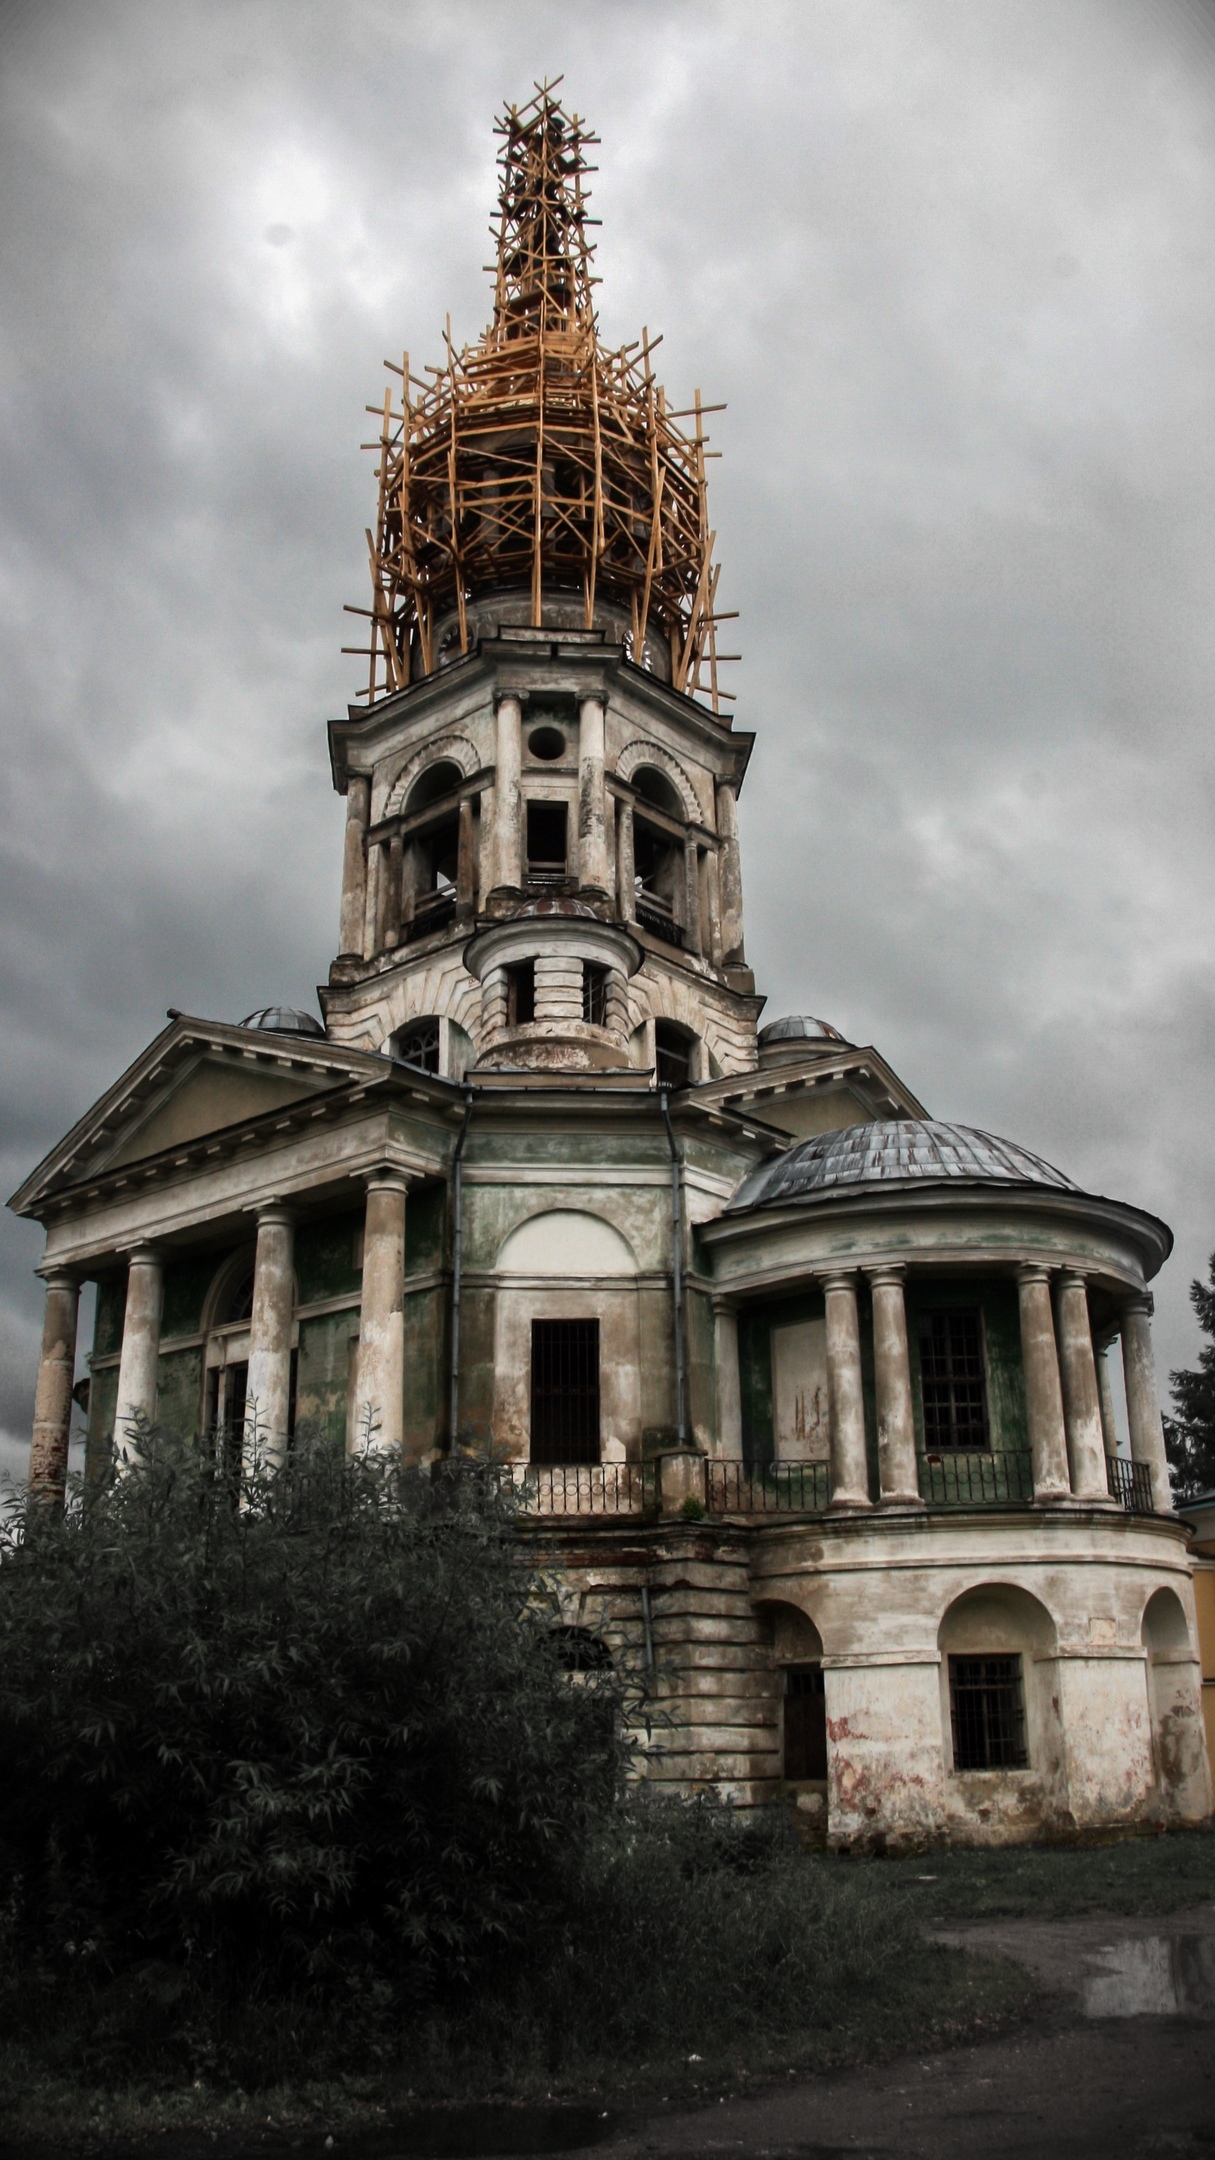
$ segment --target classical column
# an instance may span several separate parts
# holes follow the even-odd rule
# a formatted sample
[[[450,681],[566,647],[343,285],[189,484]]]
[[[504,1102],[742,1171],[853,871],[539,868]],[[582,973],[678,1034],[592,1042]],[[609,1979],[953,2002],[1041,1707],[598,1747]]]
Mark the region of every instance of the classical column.
[[[380,938],[381,922],[381,899],[380,892],[382,877],[381,846],[369,843],[367,853],[367,869],[365,895],[363,939],[363,955],[365,959],[374,958],[381,948]]]
[[[340,931],[341,957],[358,958],[363,955],[367,873],[366,860],[366,833],[369,813],[370,783],[368,776],[350,773],[347,784],[347,805],[344,846]]]
[[[868,1486],[859,1324],[855,1271],[842,1271],[823,1279],[826,1308],[826,1337],[830,1423],[831,1509],[867,1509],[871,1504]]]
[[[716,783],[717,828],[719,839],[723,959],[726,964],[743,962],[744,954],[741,869],[738,838],[736,793],[732,782],[722,779]]]
[[[274,1203],[258,1210],[246,1406],[245,1445],[248,1452],[258,1449],[265,1467],[275,1467],[285,1459],[289,1424],[291,1344],[294,1297],[293,1238],[294,1217],[288,1210]]]
[[[402,839],[399,832],[392,835],[388,845],[383,912],[383,944],[388,949],[396,948],[400,941],[402,910]]]
[[[126,1429],[135,1418],[144,1417],[150,1425],[155,1419],[158,1379],[159,1343],[163,1287],[163,1265],[160,1253],[146,1244],[129,1252],[127,1290],[116,1405],[115,1440],[117,1452],[137,1453],[135,1439]]]
[[[407,1180],[399,1173],[385,1169],[370,1177],[367,1188],[358,1362],[358,1400],[356,1418],[357,1444],[379,1450],[400,1449],[403,1439],[404,1345],[404,1255]]]
[[[720,866],[718,851],[714,849],[706,852],[705,862],[709,939],[709,960],[714,969],[720,969],[723,958],[721,911]]]
[[[923,1506],[918,1484],[914,1416],[904,1294],[905,1266],[890,1264],[867,1270],[872,1294],[880,1495],[883,1506]]]
[[[617,881],[618,913],[623,922],[633,922],[636,916],[635,870],[633,808],[631,803],[620,798],[617,805]]]
[[[1108,1457],[1117,1455],[1119,1446],[1117,1421],[1108,1354],[1116,1335],[1107,1334],[1099,1341],[1095,1341],[1094,1347],[1105,1451]]]
[[[697,840],[689,833],[685,837],[684,860],[684,887],[685,891],[684,914],[684,942],[686,950],[696,955],[701,953],[700,893],[699,872],[699,849]]]
[[[476,899],[476,858],[474,804],[471,796],[465,796],[460,799],[459,812],[457,871],[457,917],[463,921],[470,920],[475,913]]]
[[[1150,1320],[1155,1305],[1147,1292],[1129,1297],[1123,1309],[1122,1334],[1127,1410],[1132,1460],[1149,1465],[1154,1512],[1161,1514],[1171,1513],[1173,1505],[1157,1390]]]
[[[1065,1268],[1060,1273],[1058,1288],[1058,1344],[1071,1489],[1076,1499],[1105,1502],[1109,1497],[1100,1401],[1085,1278],[1079,1271]]]
[[[742,1456],[742,1428],[737,1309],[725,1299],[718,1297],[713,1300],[717,1419],[717,1455],[736,1459]]]
[[[516,695],[504,695],[498,700],[496,720],[495,833],[495,886],[519,888],[523,882],[520,783],[521,759],[521,701]]]
[[[1070,1493],[1062,1394],[1053,1323],[1049,1270],[1040,1264],[1024,1263],[1017,1270],[1022,1354],[1035,1502],[1051,1502],[1066,1499]]]
[[[605,713],[602,698],[595,695],[582,698],[579,707],[579,749],[580,771],[578,816],[578,876],[580,886],[608,894],[605,776]]]
[[[47,1272],[41,1354],[36,1391],[29,1475],[30,1489],[38,1497],[62,1506],[65,1497],[80,1285],[75,1276],[65,1270]]]

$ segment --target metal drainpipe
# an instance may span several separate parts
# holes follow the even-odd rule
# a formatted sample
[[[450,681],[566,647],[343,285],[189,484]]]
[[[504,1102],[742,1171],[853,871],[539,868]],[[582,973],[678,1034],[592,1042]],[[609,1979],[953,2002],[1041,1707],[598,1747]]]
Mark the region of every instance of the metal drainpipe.
[[[470,1086],[465,1088],[465,1108],[463,1121],[452,1159],[453,1261],[450,1356],[450,1447],[454,1451],[457,1442],[459,1397],[459,1348],[462,1254],[462,1159],[473,1108],[474,1089]]]
[[[680,1447],[687,1446],[686,1386],[683,1311],[681,1163],[671,1122],[667,1089],[660,1087],[658,1092],[672,1163],[672,1213],[673,1259],[672,1275],[676,1374],[677,1431]]]

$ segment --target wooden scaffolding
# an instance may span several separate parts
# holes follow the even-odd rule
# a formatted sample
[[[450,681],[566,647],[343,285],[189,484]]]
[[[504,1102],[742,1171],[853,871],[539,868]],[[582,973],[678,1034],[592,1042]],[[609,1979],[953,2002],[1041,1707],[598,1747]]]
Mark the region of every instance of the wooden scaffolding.
[[[492,593],[527,595],[529,623],[543,628],[546,598],[580,595],[586,628],[593,627],[597,599],[627,612],[626,646],[639,665],[651,664],[656,638],[669,648],[671,680],[681,691],[706,696],[717,713],[728,694],[720,684],[716,639],[718,578],[707,508],[705,414],[699,391],[689,411],[670,411],[651,364],[659,341],[648,336],[612,352],[601,345],[594,305],[586,152],[597,141],[577,115],[565,113],[547,82],[523,108],[508,107],[496,130],[502,137],[493,319],[479,340],[457,352],[447,325],[444,362],[414,376],[406,353],[378,409],[379,502],[376,532],[367,534],[373,582],[369,629],[369,660],[368,701],[393,693],[469,647],[469,603]]]

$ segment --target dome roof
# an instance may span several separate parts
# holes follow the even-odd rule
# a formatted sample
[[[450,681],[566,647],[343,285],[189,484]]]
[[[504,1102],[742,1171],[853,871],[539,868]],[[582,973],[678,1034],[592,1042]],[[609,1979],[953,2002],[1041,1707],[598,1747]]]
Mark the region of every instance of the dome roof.
[[[255,1030],[280,1034],[295,1034],[325,1039],[325,1029],[315,1017],[299,1009],[272,1005],[254,1012],[243,1020],[239,1025]]]
[[[791,1015],[768,1024],[759,1031],[758,1041],[761,1046],[777,1042],[804,1040],[824,1040],[843,1043],[847,1040],[833,1025],[813,1016],[805,1015]]]
[[[929,1120],[873,1121],[813,1136],[760,1166],[745,1179],[730,1205],[732,1211],[767,1206],[874,1184],[952,1182],[1044,1187],[1071,1192],[1080,1190],[1071,1180],[1040,1158],[1016,1144],[975,1129]]]

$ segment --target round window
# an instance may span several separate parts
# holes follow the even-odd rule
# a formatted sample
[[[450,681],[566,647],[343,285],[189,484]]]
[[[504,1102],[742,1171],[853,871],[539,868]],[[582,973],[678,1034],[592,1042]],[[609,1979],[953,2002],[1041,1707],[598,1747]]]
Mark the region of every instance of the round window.
[[[543,725],[534,729],[528,737],[528,747],[531,754],[537,758],[546,761],[553,761],[561,757],[566,749],[566,737],[560,729],[551,725]]]

